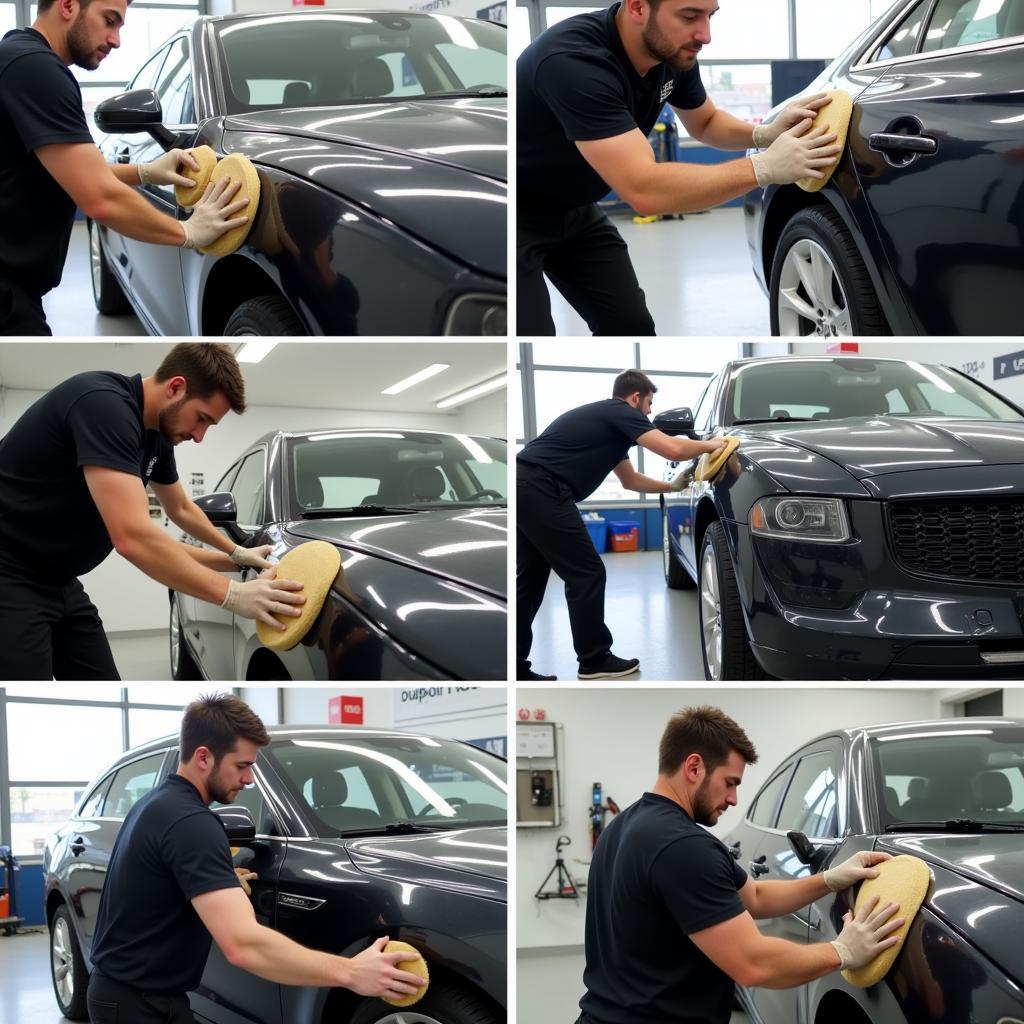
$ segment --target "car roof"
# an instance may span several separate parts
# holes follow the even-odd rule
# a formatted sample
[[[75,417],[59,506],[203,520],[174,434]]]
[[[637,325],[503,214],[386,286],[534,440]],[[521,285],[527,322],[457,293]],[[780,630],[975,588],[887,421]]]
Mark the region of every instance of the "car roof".
[[[878,357],[866,354],[835,354],[821,353],[823,354],[782,355],[751,357],[731,360],[727,365],[736,366],[754,364],[760,364],[802,362],[862,362],[904,364],[912,362],[922,365],[944,365],[933,363],[923,363],[918,360],[910,360],[891,357]]]
[[[1024,728],[1024,719],[1000,717],[996,718],[967,717],[961,718],[901,722],[846,728],[823,733],[801,745],[799,750],[825,739],[841,736],[852,742],[856,738],[873,739],[884,737],[887,733],[897,732],[909,739],[918,736],[954,735],[963,734],[988,728]]]
[[[405,434],[421,434],[436,437],[459,437],[460,435],[454,432],[422,428],[411,428],[390,426],[371,426],[336,428],[325,428],[297,431],[277,430],[266,433],[252,443],[250,447],[283,439],[307,438],[317,436],[343,437],[348,434],[359,437],[378,432],[387,436],[392,436],[398,432]],[[500,441],[505,439],[484,435],[463,435],[464,436],[479,437]]]
[[[363,8],[346,8],[315,10],[270,10],[251,12],[237,12],[219,15],[201,15],[195,19],[195,23],[217,23],[264,20],[270,18],[278,21],[282,15],[290,17],[312,17],[362,15],[390,17],[410,17],[423,18],[433,16],[431,12],[397,9]],[[483,21],[504,28],[508,27],[501,23],[463,15],[454,14],[450,16],[463,20]]]

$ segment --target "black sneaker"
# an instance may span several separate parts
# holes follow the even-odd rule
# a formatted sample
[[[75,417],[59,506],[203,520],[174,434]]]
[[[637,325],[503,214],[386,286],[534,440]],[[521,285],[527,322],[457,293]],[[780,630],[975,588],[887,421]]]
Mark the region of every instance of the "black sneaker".
[[[544,675],[536,672],[529,668],[522,668],[517,670],[516,681],[556,681],[557,677],[553,675]]]
[[[612,678],[617,678],[633,674],[639,671],[639,658],[626,659],[620,658],[609,652],[602,659],[586,665],[581,663],[577,677],[582,680]]]

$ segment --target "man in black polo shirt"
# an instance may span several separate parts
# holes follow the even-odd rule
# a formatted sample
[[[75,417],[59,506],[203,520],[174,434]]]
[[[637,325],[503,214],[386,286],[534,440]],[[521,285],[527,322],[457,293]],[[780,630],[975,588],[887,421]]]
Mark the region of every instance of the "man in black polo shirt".
[[[409,953],[383,953],[386,936],[351,959],[307,949],[257,921],[232,861],[228,839],[220,822],[207,806],[212,802],[231,804],[244,787],[253,783],[252,767],[261,748],[271,742],[261,721],[245,703],[233,695],[203,697],[187,707],[182,721],[178,771],[130,808],[115,841],[103,885],[91,953],[93,964],[87,999],[91,1024],[194,1024],[186,993],[199,985],[213,939],[230,962],[265,979],[283,984],[346,987],[362,995],[399,997],[413,994],[425,982],[395,965]]]
[[[156,210],[132,185],[194,185],[193,181],[178,171],[199,169],[191,156],[175,148],[149,164],[107,164],[94,143],[85,120],[80,87],[68,67],[72,64],[93,71],[110,51],[120,45],[119,34],[126,15],[127,0],[40,0],[33,28],[9,31],[0,42],[0,185],[0,335],[49,335],[41,297],[60,282],[77,206],[88,217],[120,233],[145,242],[194,248],[207,246],[226,231],[247,221],[240,213],[249,200],[234,200],[241,182],[212,185],[187,221],[179,221]]]
[[[273,578],[273,571],[242,584],[219,575],[245,567],[269,569],[268,546],[248,549],[234,544],[214,526],[187,495],[178,478],[172,446],[190,439],[197,442],[231,409],[240,414],[245,410],[244,383],[235,358],[225,344],[185,343],[173,347],[155,373],[147,378],[100,371],[74,375],[28,407],[0,443],[0,680],[119,679],[101,620],[77,577],[97,567],[113,550],[163,585],[283,629],[272,614],[299,615],[301,583]],[[176,542],[149,516],[148,483],[172,522],[216,551]]]
[[[627,370],[616,377],[611,398],[581,406],[559,416],[517,455],[517,679],[550,681],[556,677],[537,674],[529,665],[533,621],[541,606],[551,569],[563,580],[580,679],[616,678],[639,671],[639,659],[622,659],[611,653],[612,637],[604,621],[605,571],[575,504],[586,499],[612,471],[626,488],[642,493],[666,493],[674,486],[637,473],[627,454],[636,443],[670,460],[692,459],[705,452],[715,452],[725,444],[722,438],[701,441],[671,437],[653,427],[649,418],[656,386],[640,370]]]
[[[755,881],[749,878],[719,839],[707,830],[735,800],[746,764],[756,762],[757,753],[743,730],[719,709],[707,706],[685,709],[671,718],[660,742],[658,778],[652,790],[613,819],[600,836],[590,867],[585,934],[586,966],[579,1024],[728,1024],[736,983],[749,987],[793,988],[839,969],[862,967],[898,939],[892,934],[904,923],[895,904],[870,901],[855,918],[847,912],[837,940],[804,945],[762,935],[753,920],[788,915],[827,895],[879,874],[872,866],[890,858],[889,854],[865,850],[821,873],[786,881]]]
[[[704,92],[696,56],[710,40],[710,18],[718,8],[717,0],[621,0],[607,9],[565,19],[536,38],[517,61],[517,332],[522,335],[554,335],[545,275],[587,323],[593,335],[651,335],[656,332],[622,237],[596,204],[611,188],[638,213],[645,215],[707,209],[770,183],[792,183],[803,177],[821,177],[841,151],[826,128],[811,131],[809,118],[830,101],[821,94],[788,106],[770,124],[754,127],[715,107]],[[667,100],[692,138],[725,151],[768,147],[754,156],[708,166],[687,162],[657,163],[647,138]]]

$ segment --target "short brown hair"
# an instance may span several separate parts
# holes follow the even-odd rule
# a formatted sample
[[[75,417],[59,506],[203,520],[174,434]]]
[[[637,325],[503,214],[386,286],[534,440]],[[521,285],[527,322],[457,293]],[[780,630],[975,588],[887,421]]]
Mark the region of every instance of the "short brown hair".
[[[39,0],[37,7],[37,14],[41,14],[48,10],[57,0]],[[91,4],[92,0],[80,0],[80,9],[83,9]],[[126,0],[126,6],[130,6],[133,0]]]
[[[154,374],[154,379],[160,383],[176,376],[185,377],[187,384],[186,397],[206,399],[219,392],[225,396],[235,413],[242,414],[246,411],[245,387],[239,366],[232,351],[226,344],[209,342],[178,343],[168,353]]]
[[[639,391],[642,398],[657,392],[657,388],[647,375],[636,369],[626,369],[615,378],[612,394],[612,398],[625,398]]]
[[[732,751],[738,752],[749,765],[755,763],[758,758],[755,748],[742,728],[731,718],[719,709],[711,706],[701,706],[683,709],[672,716],[665,729],[659,745],[659,773],[666,776],[674,775],[689,755],[695,753],[700,754],[708,774],[725,762]]]
[[[190,761],[198,747],[203,746],[209,749],[217,762],[234,749],[239,739],[246,739],[262,747],[270,744],[270,738],[261,720],[246,703],[236,696],[228,694],[213,694],[199,697],[185,709],[180,732],[180,760],[183,764]]]

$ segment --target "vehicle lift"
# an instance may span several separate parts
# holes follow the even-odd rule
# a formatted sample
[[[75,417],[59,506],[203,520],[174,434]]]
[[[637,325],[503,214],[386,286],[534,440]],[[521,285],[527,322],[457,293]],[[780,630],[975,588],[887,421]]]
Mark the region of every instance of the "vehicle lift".
[[[17,897],[14,873],[20,869],[18,863],[9,846],[0,846],[0,865],[3,869],[3,885],[0,885],[0,930],[6,937],[16,934],[19,925],[24,923],[24,919],[17,915]]]

